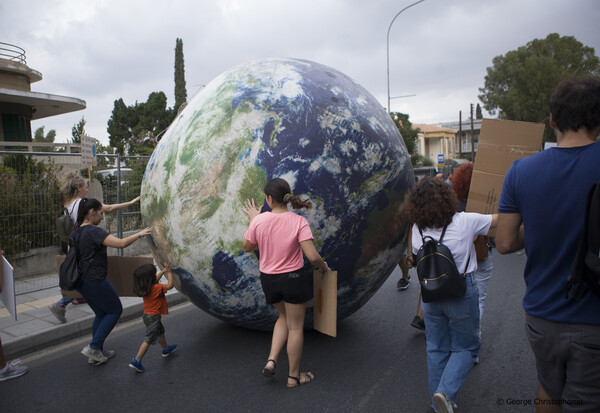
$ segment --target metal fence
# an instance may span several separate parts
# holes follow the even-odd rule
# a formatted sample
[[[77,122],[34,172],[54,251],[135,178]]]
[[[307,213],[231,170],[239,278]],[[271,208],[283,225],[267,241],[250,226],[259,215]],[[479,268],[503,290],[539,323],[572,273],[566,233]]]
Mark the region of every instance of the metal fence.
[[[56,231],[56,218],[60,216],[62,208],[60,196],[60,176],[71,170],[79,170],[86,179],[91,174],[90,191],[88,196],[97,198],[106,205],[125,202],[139,195],[143,175],[149,156],[122,156],[110,154],[97,154],[97,166],[90,169],[81,165],[81,156],[76,145],[71,145],[63,152],[56,152],[57,145],[35,143],[33,151],[21,151],[10,142],[11,149],[17,150],[0,151],[0,248],[5,251],[5,257],[12,263],[25,263],[20,266],[15,265],[15,277],[19,279],[16,293],[21,294],[42,289],[58,286],[57,277],[49,277],[37,276],[50,270],[42,268],[30,268],[36,261],[36,255],[45,254],[54,254],[59,251],[60,243]],[[142,219],[138,202],[129,208],[105,215],[105,226],[108,232],[120,237],[126,231],[142,228]]]

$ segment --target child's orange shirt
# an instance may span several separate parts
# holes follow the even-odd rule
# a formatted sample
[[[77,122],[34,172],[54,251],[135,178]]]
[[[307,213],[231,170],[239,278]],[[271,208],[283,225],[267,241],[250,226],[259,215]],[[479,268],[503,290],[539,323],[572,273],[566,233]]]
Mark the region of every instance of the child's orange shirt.
[[[168,290],[166,284],[157,284],[152,285],[151,291],[147,295],[143,297],[144,307],[144,314],[163,315],[168,314],[168,308],[165,294]]]

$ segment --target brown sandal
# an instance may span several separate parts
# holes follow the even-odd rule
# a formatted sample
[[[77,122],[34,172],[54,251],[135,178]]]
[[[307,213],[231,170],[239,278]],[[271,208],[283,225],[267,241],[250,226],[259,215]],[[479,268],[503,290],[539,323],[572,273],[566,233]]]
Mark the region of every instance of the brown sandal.
[[[276,361],[272,359],[269,359],[265,365],[262,371],[262,375],[269,378],[275,378],[276,368]],[[267,368],[267,366],[269,362],[272,362],[274,366],[272,369]]]
[[[301,385],[307,384],[314,380],[314,376],[312,373],[308,372],[306,373],[302,372],[299,376],[300,377],[288,376],[288,379],[292,379],[296,381],[296,383],[290,384],[288,381],[287,386],[288,388],[292,388],[297,387]],[[304,380],[300,379],[304,378]]]

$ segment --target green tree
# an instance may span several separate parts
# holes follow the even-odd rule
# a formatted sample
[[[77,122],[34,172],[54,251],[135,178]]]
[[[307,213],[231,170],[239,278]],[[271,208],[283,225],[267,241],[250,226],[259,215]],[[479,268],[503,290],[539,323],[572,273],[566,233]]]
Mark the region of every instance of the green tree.
[[[184,66],[183,44],[182,39],[178,38],[176,40],[174,74],[175,90],[174,88],[175,99],[174,112],[176,113],[183,104],[187,101],[187,97]]]
[[[95,167],[99,169],[103,169],[107,168],[109,163],[108,160],[108,159],[110,159],[105,156],[101,156],[101,154],[110,154],[113,152],[111,147],[110,146],[106,146],[99,142],[97,142],[96,149],[97,156],[96,159],[96,165]]]
[[[487,111],[504,119],[535,122],[544,122],[549,126],[547,103],[558,83],[565,79],[588,75],[600,77],[600,59],[596,56],[593,48],[585,46],[570,35],[561,37],[558,33],[551,33],[544,39],[535,39],[523,46],[493,59],[493,66],[487,68],[484,87],[478,90],[482,93],[478,96]],[[545,140],[555,140],[551,129],[547,126]]]
[[[82,119],[76,124],[72,127],[72,136],[70,144],[71,143],[76,144],[80,144],[81,142],[81,137],[86,134],[85,131],[85,126],[86,122],[83,116]]]
[[[397,112],[392,112],[390,115],[396,126],[400,132],[411,158],[411,163],[413,167],[423,162],[423,156],[418,153],[418,135],[419,129],[413,129],[412,124],[409,120],[409,115]]]
[[[56,135],[56,131],[54,129],[50,130],[47,134],[44,134],[45,125],[35,130],[34,135],[33,142],[48,143],[54,143]],[[43,146],[35,147],[34,145],[33,150],[39,152],[53,152],[54,148]]]
[[[483,117],[482,110],[480,104],[478,103],[476,107],[476,119],[482,119]]]
[[[138,121],[136,117],[137,109],[137,101],[134,106],[127,107],[121,97],[117,100],[115,100],[111,117],[108,122],[107,131],[109,135],[109,144],[116,149],[117,153],[124,155],[126,150],[129,148],[132,140],[132,125],[136,125]]]
[[[108,122],[108,129],[110,146],[114,147],[122,155],[147,155],[151,154],[162,134],[168,127],[175,115],[174,109],[167,108],[167,98],[163,92],[152,92],[145,103],[136,103],[131,106],[126,106],[122,98],[115,101],[111,117]]]

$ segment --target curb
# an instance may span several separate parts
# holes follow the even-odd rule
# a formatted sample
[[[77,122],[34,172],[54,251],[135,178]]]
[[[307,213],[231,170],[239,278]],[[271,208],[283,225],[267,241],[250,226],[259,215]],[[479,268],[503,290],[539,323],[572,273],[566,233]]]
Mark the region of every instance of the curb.
[[[57,325],[34,333],[25,335],[7,343],[3,343],[3,349],[6,360],[11,360],[36,351],[42,350],[91,333],[94,316],[92,313],[75,321]],[[117,325],[142,316],[143,312],[143,302],[123,306],[123,311]],[[168,306],[172,307],[188,300],[178,290],[176,292],[166,295]]]

